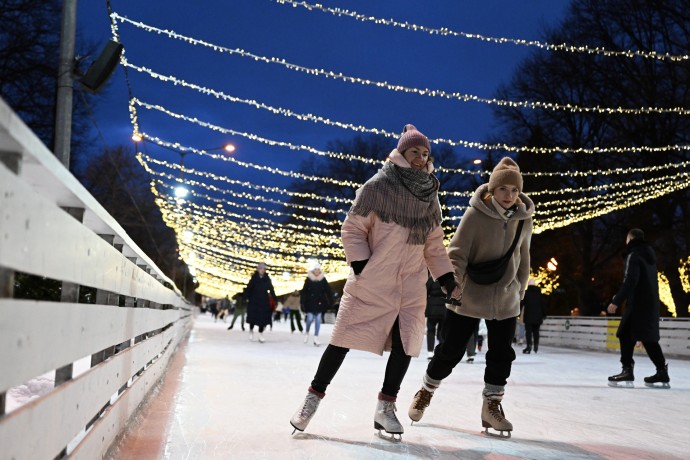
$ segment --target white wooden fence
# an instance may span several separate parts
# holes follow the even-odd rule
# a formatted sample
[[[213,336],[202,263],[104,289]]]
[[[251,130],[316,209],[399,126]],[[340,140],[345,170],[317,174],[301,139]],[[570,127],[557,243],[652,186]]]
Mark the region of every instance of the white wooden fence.
[[[118,224],[62,165],[0,98],[0,459],[102,458],[123,430],[149,392],[161,379],[178,345],[191,329],[194,310],[169,280],[134,243]],[[44,277],[61,283],[61,302],[14,298],[15,278],[25,275]],[[17,388],[32,389],[40,394],[15,407],[7,407]],[[95,289],[95,304],[79,303],[79,289]],[[47,382],[49,387],[36,390],[37,382]]]
[[[600,351],[619,351],[619,341],[615,335],[621,318],[609,317],[547,317],[540,329],[540,343],[544,345]],[[660,344],[666,357],[690,358],[690,319],[684,318],[660,318]],[[644,353],[643,349],[636,349],[637,352]]]

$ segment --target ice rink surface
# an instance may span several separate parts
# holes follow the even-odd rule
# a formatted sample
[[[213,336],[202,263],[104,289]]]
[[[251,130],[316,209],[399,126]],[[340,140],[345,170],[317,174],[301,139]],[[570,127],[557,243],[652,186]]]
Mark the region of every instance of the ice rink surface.
[[[523,355],[521,346],[515,346],[517,356],[502,405],[514,428],[511,439],[499,439],[482,434],[480,414],[485,352],[477,354],[474,364],[460,363],[437,391],[421,422],[411,425],[406,412],[427,367],[426,351],[413,360],[398,396],[397,415],[406,430],[398,444],[378,437],[373,427],[373,418],[387,357],[351,350],[306,431],[293,435],[289,421],[305,395],[333,326],[323,324],[320,333],[321,348],[305,342],[299,332],[291,333],[289,323],[277,323],[265,333],[266,343],[250,340],[237,323],[231,332],[222,321],[214,322],[210,315],[197,316],[190,338],[178,351],[164,380],[110,458],[115,459],[517,459],[690,459],[690,360],[668,359],[671,389],[645,388],[642,378],[655,372],[646,354],[636,354],[635,389],[607,387],[607,376],[620,372],[619,354],[541,347],[538,354]]]

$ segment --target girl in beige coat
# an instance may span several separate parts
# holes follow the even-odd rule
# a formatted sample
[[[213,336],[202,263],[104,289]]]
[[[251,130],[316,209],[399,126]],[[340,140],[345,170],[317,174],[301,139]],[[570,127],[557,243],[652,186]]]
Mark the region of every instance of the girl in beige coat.
[[[444,246],[440,207],[437,195],[438,181],[433,175],[429,140],[412,125],[406,125],[397,147],[389,156],[383,167],[357,191],[355,200],[342,226],[342,239],[347,261],[353,267],[346,282],[331,340],[323,355],[305,400],[290,421],[295,430],[303,431],[313,416],[328,386],[340,367],[349,349],[363,350],[382,355],[384,351],[390,351],[382,389],[379,393],[374,420],[375,428],[399,437],[404,430],[395,415],[395,400],[412,356],[418,356],[425,334],[425,316],[427,267],[449,294],[455,287],[453,268]]]
[[[523,180],[517,164],[506,156],[495,166],[488,184],[481,185],[470,200],[470,208],[466,211],[450,244],[449,253],[459,285],[452,294],[453,298],[461,301],[449,306],[442,333],[443,338],[427,368],[422,387],[415,396],[408,413],[412,421],[419,421],[441,381],[450,375],[454,367],[461,361],[469,339],[477,327],[481,319],[485,319],[488,332],[488,347],[484,379],[482,423],[488,434],[488,427],[509,436],[513,425],[505,418],[501,403],[507,381],[515,355],[512,345],[517,319],[520,313],[520,301],[523,297],[529,276],[530,260],[529,254],[534,204],[522,191]],[[468,265],[498,259],[509,251],[517,234],[517,243],[508,261],[506,270],[498,281],[490,284],[478,284],[467,275]]]

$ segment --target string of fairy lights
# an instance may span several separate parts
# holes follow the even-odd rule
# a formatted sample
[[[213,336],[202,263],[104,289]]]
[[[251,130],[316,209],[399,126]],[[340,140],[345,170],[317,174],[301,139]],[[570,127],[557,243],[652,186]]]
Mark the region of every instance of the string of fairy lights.
[[[417,32],[423,32],[432,35],[466,38],[499,44],[509,44],[539,48],[550,51],[560,51],[601,55],[613,57],[638,57],[651,59],[675,61],[684,61],[690,59],[690,55],[673,55],[669,53],[661,53],[654,51],[632,50],[609,50],[603,47],[597,47],[593,48],[586,45],[570,45],[565,43],[557,44],[547,43],[537,40],[530,40],[501,37],[494,37],[459,31],[454,31],[446,27],[436,28],[388,19],[362,14],[352,10],[326,7],[321,4],[312,4],[305,1],[285,0],[273,0],[279,3],[303,8],[309,11],[319,11],[337,16],[346,16],[362,22],[370,22],[381,25],[391,26]]]
[[[239,48],[230,48],[181,34],[169,29],[163,29],[124,17],[116,13],[112,13],[111,18],[115,21],[128,24],[146,32],[162,35],[194,45],[200,45],[219,53],[239,56],[270,64],[280,65],[290,70],[337,80],[369,86],[373,86],[389,90],[416,94],[428,97],[435,97],[466,102],[477,102],[491,105],[537,109],[555,110],[582,113],[625,114],[637,115],[659,113],[686,115],[690,114],[690,110],[683,107],[656,107],[652,106],[633,108],[618,107],[584,106],[568,103],[564,104],[539,101],[514,101],[495,98],[488,98],[466,93],[425,88],[419,88],[347,75],[339,72],[293,64],[282,58],[264,56],[252,53]]]
[[[303,284],[307,265],[316,254],[330,281],[346,277],[349,272],[340,240],[339,227],[351,201],[342,197],[292,191],[282,187],[261,185],[167,161],[139,151],[137,159],[151,176],[151,191],[167,225],[176,232],[180,254],[199,284],[198,293],[218,298],[241,291],[259,261],[267,263],[275,275],[273,280],[277,293],[291,292]],[[608,214],[688,187],[690,161],[660,165],[583,171],[524,171],[522,175],[537,178],[558,176],[598,178],[592,185],[558,190],[539,190],[529,193],[538,205],[534,223],[535,234]],[[347,75],[336,71],[298,65],[281,58],[264,56],[237,48],[230,48],[137,21],[111,12],[112,35],[119,40],[118,24],[126,24],[140,30],[205,48],[217,53],[242,57],[319,77],[425,96],[491,105],[613,115],[675,114],[685,116],[690,110],[683,107],[604,107],[540,101],[511,101],[437,89],[419,88]],[[279,148],[342,160],[381,165],[381,160],[343,152],[334,152],[226,127],[131,96],[129,110],[134,140],[145,145],[224,162],[235,168],[245,168],[286,178],[354,189],[362,185],[351,181],[282,169],[161,139],[142,130],[138,110],[152,112],[226,136],[240,137],[270,148]],[[613,50],[471,34],[367,16],[353,11],[290,0],[273,0],[279,3],[368,22],[436,35],[460,37],[494,43],[538,47],[546,50],[676,61],[688,60],[688,56],[637,50]],[[357,132],[397,138],[399,133],[271,105],[252,99],[242,98],[172,75],[163,75],[148,67],[130,63],[123,53],[120,61],[125,68],[168,85],[184,88],[227,103],[245,105],[280,116]],[[575,148],[564,146],[538,147],[435,138],[430,143],[490,152],[498,150],[516,153],[555,154],[655,153],[688,152],[690,145],[585,147]],[[539,267],[531,275],[538,279],[543,292],[549,293],[558,286],[558,276],[552,269]],[[445,225],[460,220],[467,204],[444,205]],[[437,172],[487,177],[490,171],[447,168],[440,165]],[[468,200],[473,191],[443,190],[440,194]],[[684,286],[690,292],[688,258],[681,267]],[[640,178],[635,181],[617,181],[616,176],[629,177],[633,175]],[[180,188],[186,189],[184,196],[177,195]]]

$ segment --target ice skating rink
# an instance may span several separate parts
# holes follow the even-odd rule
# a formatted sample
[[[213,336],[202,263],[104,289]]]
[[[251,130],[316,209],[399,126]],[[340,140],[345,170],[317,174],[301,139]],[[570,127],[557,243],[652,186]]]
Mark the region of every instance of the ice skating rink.
[[[426,351],[413,360],[398,397],[398,416],[406,429],[400,444],[378,438],[373,427],[373,416],[387,358],[351,350],[305,433],[293,435],[289,419],[301,403],[333,326],[321,325],[321,347],[303,343],[304,336],[290,331],[289,323],[279,323],[265,333],[266,343],[251,342],[237,323],[231,332],[222,321],[215,323],[209,315],[197,316],[190,338],[176,355],[164,380],[110,458],[119,459],[417,459],[690,459],[690,361],[669,359],[671,390],[651,389],[643,386],[642,378],[655,372],[646,355],[636,355],[635,389],[609,388],[605,378],[621,370],[617,354],[543,347],[538,354],[523,355],[519,346],[503,405],[506,415],[515,427],[511,439],[498,439],[482,434],[480,414],[483,382],[484,354],[479,352],[474,364],[461,363],[437,391],[421,422],[411,426],[406,411],[426,369]]]

